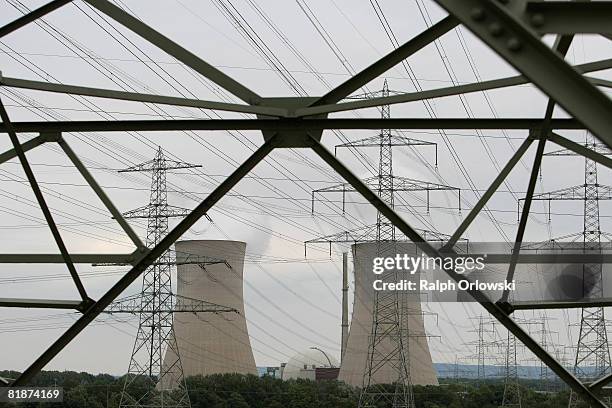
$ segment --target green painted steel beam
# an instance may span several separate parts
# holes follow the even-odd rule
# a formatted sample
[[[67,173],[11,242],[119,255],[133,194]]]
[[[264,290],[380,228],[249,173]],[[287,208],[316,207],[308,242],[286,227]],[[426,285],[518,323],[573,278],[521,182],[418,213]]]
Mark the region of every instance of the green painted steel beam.
[[[287,109],[271,107],[246,105],[186,98],[129,92],[54,83],[41,81],[37,81],[6,77],[0,76],[0,85],[10,87],[76,95],[141,102],[207,109],[223,111],[257,114],[282,117],[287,115]]]
[[[0,307],[27,308],[38,308],[61,309],[71,309],[78,310],[82,304],[82,301],[74,300],[37,299],[29,299],[7,298],[0,298]]]
[[[40,253],[36,254],[28,253],[22,254],[0,254],[0,264],[15,264],[19,263],[26,264],[45,264],[64,263],[64,260],[61,254],[44,254]],[[120,264],[130,264],[137,259],[137,254],[71,254],[72,261],[76,264],[92,264],[97,263]]]
[[[582,33],[601,34],[612,34],[612,2],[606,1],[532,1],[526,4],[525,14],[523,20],[539,33],[576,34]]]
[[[512,311],[521,310],[533,310],[566,309],[580,308],[601,307],[608,307],[612,306],[612,298],[599,298],[597,299],[571,300],[537,301],[518,301],[510,302],[509,306]]]
[[[7,24],[0,28],[0,38],[1,38],[23,27],[53,11],[71,2],[71,0],[54,0],[30,12]]]
[[[150,120],[84,121],[14,122],[13,127],[17,133],[74,132],[105,132],[150,131],[213,130],[223,131],[228,130],[258,130],[281,131],[333,129],[379,129],[384,128],[401,129],[538,129],[542,124],[542,120],[537,118],[513,118],[509,119],[493,118],[441,118],[431,119],[399,118],[383,119],[379,118],[365,119],[345,119],[229,119],[197,120]],[[585,128],[580,122],[574,119],[553,119],[551,123],[551,129],[581,129]],[[4,124],[0,124],[0,133],[4,133],[7,129]]]

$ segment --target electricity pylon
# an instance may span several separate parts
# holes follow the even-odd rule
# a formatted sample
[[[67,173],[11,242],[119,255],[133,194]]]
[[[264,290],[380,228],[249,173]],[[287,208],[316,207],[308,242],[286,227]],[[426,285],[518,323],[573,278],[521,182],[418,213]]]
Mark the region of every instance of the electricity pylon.
[[[117,300],[106,309],[106,313],[130,313],[139,315],[139,325],[123,389],[121,394],[120,407],[146,407],[191,408],[184,376],[182,364],[173,325],[173,312],[197,312],[217,313],[236,312],[232,309],[201,300],[186,298],[172,293],[172,269],[176,262],[174,252],[168,249],[143,273],[142,288],[139,294]],[[149,204],[123,214],[127,218],[144,218],[148,220],[146,245],[150,247],[156,246],[168,232],[169,217],[185,217],[190,210],[168,205],[167,200],[166,174],[168,170],[198,167],[200,166],[166,159],[160,146],[154,159],[121,171],[122,172],[152,172],[152,179]],[[224,263],[223,260],[197,256],[187,261],[204,267],[211,264]]]
[[[375,291],[372,315],[372,329],[368,347],[366,368],[359,403],[360,408],[375,407],[382,403],[394,408],[413,408],[415,404],[410,373],[409,352],[409,333],[407,323],[410,312],[407,294],[399,291]],[[433,190],[460,190],[454,187],[395,176],[393,172],[393,146],[436,146],[435,143],[404,137],[396,134],[390,129],[382,129],[376,136],[340,145],[336,147],[379,147],[379,164],[377,176],[366,178],[363,182],[377,193],[381,199],[394,209],[396,191],[427,191],[427,210],[429,210],[429,192]],[[409,239],[396,233],[396,227],[378,211],[375,225],[313,239],[306,243],[328,243],[337,242],[377,242],[377,256],[391,256],[397,252],[396,245],[398,241],[409,241]],[[390,367],[395,371],[394,389],[390,392],[387,386],[374,382],[375,374],[384,367]],[[344,183],[313,192],[313,214],[315,193],[343,192],[343,210],[345,193],[356,191],[350,184]],[[363,99],[389,96],[390,93],[386,79],[381,91],[354,96],[353,99]],[[384,281],[395,282],[399,280],[398,271],[394,270],[379,276]],[[443,234],[420,231],[427,236],[434,236],[436,241],[450,238]],[[390,119],[390,105],[381,106],[382,119]],[[384,345],[390,341],[391,347]]]
[[[550,329],[548,321],[553,319],[549,318],[546,314],[542,313],[542,315],[536,320],[532,322],[538,329],[529,331],[530,334],[535,334],[540,340],[540,344],[544,350],[553,353],[558,351],[557,345],[548,339],[553,335],[559,333]],[[540,391],[548,393],[554,391],[554,382],[555,378],[554,375],[545,363],[540,358],[535,357],[524,360],[530,363],[534,363],[540,365],[539,381],[540,379]]]
[[[591,380],[600,378],[612,371],[611,360],[606,328],[605,311],[603,307],[590,307],[581,309],[581,316],[578,341],[574,365],[574,372],[577,377],[583,380]],[[612,200],[612,187],[598,184],[597,163],[589,158],[585,158],[584,172],[584,184],[534,196],[533,200],[580,200],[584,202],[584,209],[582,239],[584,251],[601,252],[602,233],[600,225],[599,200]],[[583,296],[591,298],[603,298],[602,271],[602,264],[597,262],[592,264],[583,264]],[[598,143],[589,135],[585,142],[585,147],[604,155],[612,155],[611,151],[605,145]],[[572,151],[564,149],[547,153],[546,156],[578,156]],[[570,397],[568,407],[573,408],[579,405],[580,399],[572,390]]]
[[[475,333],[477,336],[477,340],[465,343],[463,345],[468,346],[475,347],[477,353],[466,357],[472,360],[475,360],[477,365],[477,382],[479,386],[482,385],[487,377],[486,370],[486,361],[489,360],[496,359],[497,353],[490,353],[489,350],[499,348],[499,343],[495,338],[496,333],[495,326],[495,321],[491,319],[486,319],[481,315],[470,320],[477,320],[477,328],[469,331],[471,333]]]
[[[504,391],[502,403],[502,407],[522,408],[521,398],[521,394],[518,374],[517,355],[517,348],[516,337],[510,332],[508,332],[505,363],[505,376]]]

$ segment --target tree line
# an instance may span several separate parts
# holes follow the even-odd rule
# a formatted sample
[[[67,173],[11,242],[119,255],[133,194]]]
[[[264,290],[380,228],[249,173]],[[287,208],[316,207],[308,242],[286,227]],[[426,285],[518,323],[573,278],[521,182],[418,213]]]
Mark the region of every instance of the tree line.
[[[260,377],[252,375],[228,374],[206,375],[186,378],[192,408],[356,408],[359,398],[359,389],[350,387],[339,381],[282,380],[268,376]],[[47,371],[43,371],[34,380],[31,385],[40,386],[59,386],[64,388],[64,401],[60,403],[20,403],[18,407],[31,408],[45,407],[54,408],[118,408],[124,379],[105,374],[94,375],[89,373]],[[492,380],[482,384],[477,384],[472,380],[446,382],[438,386],[414,386],[413,390],[417,408],[497,408],[501,406],[503,397],[503,380]],[[568,390],[553,393],[541,393],[523,386],[522,393],[522,408],[556,408],[566,406],[569,396]],[[0,372],[0,376],[6,378],[16,378],[19,373],[10,371]],[[0,403],[0,407],[14,407],[14,405]],[[382,402],[379,408],[388,408]],[[389,385],[389,391],[393,391],[393,385]]]

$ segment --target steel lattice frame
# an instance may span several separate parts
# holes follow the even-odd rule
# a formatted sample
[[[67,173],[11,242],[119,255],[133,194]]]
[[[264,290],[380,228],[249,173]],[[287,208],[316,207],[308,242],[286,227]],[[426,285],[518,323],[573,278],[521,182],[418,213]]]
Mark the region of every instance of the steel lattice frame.
[[[584,2],[505,0],[436,0],[450,15],[443,19],[321,97],[283,98],[264,98],[210,65],[200,58],[106,0],[84,0],[89,4],[242,100],[246,105],[132,93],[7,78],[0,78],[0,85],[83,95],[258,114],[257,119],[120,121],[11,123],[4,107],[0,103],[1,133],[8,133],[14,148],[0,155],[0,163],[18,156],[60,250],[61,254],[0,254],[0,263],[66,263],[81,294],[81,301],[54,301],[19,299],[0,299],[1,306],[77,308],[82,316],[26,369],[10,386],[21,386],[27,383],[181,236],[275,148],[311,148],[404,234],[415,242],[428,256],[440,256],[439,251],[434,248],[327,149],[320,142],[323,129],[379,129],[385,127],[405,129],[529,129],[529,136],[503,169],[449,240],[449,249],[468,227],[534,140],[538,140],[538,148],[517,236],[518,244],[522,240],[536,177],[546,141],[551,141],[586,156],[607,167],[612,167],[610,159],[553,133],[557,129],[587,129],[608,147],[612,147],[612,101],[595,86],[610,86],[609,81],[586,78],[583,73],[612,68],[611,59],[571,67],[563,57],[575,33],[601,34],[609,38],[612,33],[612,2]],[[151,249],[144,246],[61,136],[62,132],[80,131],[183,130],[230,130],[245,129],[262,130],[265,142],[165,237]],[[47,142],[58,142],[71,160],[138,248],[133,254],[104,256],[95,254],[71,255],[66,249],[25,155],[25,151]],[[337,103],[460,24],[464,25],[493,50],[522,74],[514,77],[360,101]],[[327,119],[329,113],[512,86],[531,82],[551,98],[544,119],[387,119],[383,125],[381,119]],[[612,375],[608,374],[588,384],[583,383],[567,370],[511,318],[513,306],[507,302],[494,302],[480,291],[469,291],[471,295],[495,318],[587,402],[594,407],[607,406],[595,393],[612,380]],[[74,268],[74,262],[128,262],[134,266],[96,302],[88,297]],[[67,4],[70,0],[55,0],[0,28],[0,38]],[[552,119],[554,105],[559,105],[573,117],[569,119]],[[39,132],[41,136],[20,145],[17,134],[22,132]],[[554,50],[541,41],[541,36],[548,33],[559,34]],[[464,278],[451,270],[446,273],[456,281]],[[584,255],[584,263],[593,263],[594,258]],[[522,262],[518,251],[513,261]],[[582,307],[579,301],[572,307]]]
[[[507,407],[520,408],[522,407],[520,386],[518,373],[517,360],[517,348],[516,339],[510,332],[508,333],[507,342],[505,364],[505,381],[503,398],[501,407]]]

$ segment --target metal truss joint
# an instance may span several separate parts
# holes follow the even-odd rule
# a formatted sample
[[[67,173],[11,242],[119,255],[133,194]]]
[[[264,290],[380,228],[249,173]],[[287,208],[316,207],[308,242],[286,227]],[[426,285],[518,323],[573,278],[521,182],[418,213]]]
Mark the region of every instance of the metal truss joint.
[[[58,132],[53,131],[49,132],[41,132],[40,135],[42,139],[46,142],[55,142],[60,143],[60,144],[64,142],[62,135],[62,132]]]
[[[514,308],[513,307],[508,301],[500,300],[496,302],[496,305],[508,316],[509,316],[514,312]]]
[[[84,313],[97,303],[96,302],[96,301],[89,297],[86,297],[86,298],[82,300],[76,308],[76,310],[82,313]]]

